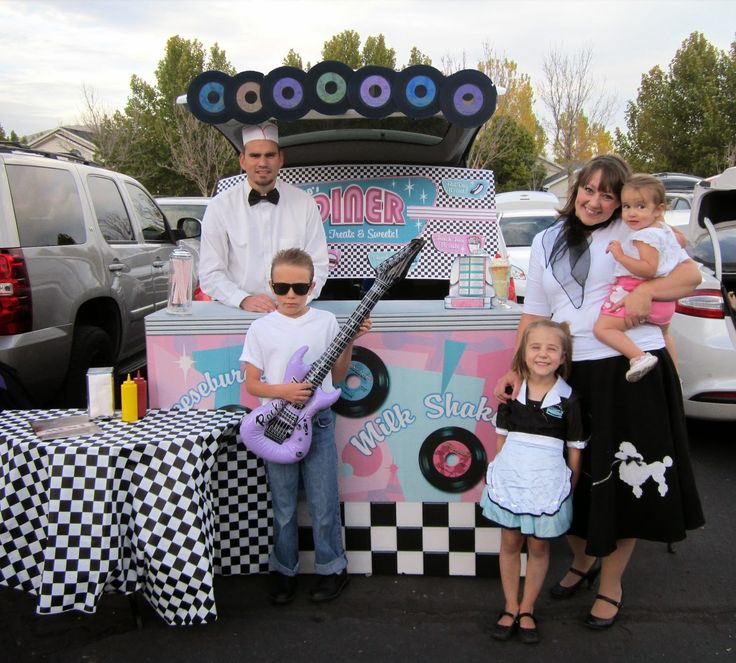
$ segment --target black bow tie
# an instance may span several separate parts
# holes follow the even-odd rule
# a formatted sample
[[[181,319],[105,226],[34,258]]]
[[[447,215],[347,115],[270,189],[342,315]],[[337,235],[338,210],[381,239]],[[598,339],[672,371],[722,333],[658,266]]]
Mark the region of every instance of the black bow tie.
[[[248,198],[249,205],[252,206],[264,201],[277,205],[279,201],[279,194],[278,190],[274,188],[264,195],[260,194],[256,189],[251,189]]]

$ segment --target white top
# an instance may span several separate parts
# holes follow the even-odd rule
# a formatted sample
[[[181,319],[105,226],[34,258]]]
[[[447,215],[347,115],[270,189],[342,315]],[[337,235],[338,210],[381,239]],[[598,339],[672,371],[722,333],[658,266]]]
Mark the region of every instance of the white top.
[[[668,225],[658,226],[654,225],[634,232],[622,243],[623,252],[628,256],[639,259],[640,255],[633,243],[636,240],[651,245],[659,254],[657,270],[654,277],[660,277],[668,275],[682,260],[682,249],[673,230]],[[615,276],[636,276],[617,261],[614,273]]]
[[[288,364],[293,354],[305,344],[309,349],[304,357],[303,362],[310,365],[318,360],[339,333],[339,326],[335,315],[328,311],[311,307],[299,318],[292,318],[275,311],[253,321],[247,332],[240,360],[251,364],[261,370],[266,382],[270,384],[283,384]],[[324,392],[334,391],[330,371],[321,385]]]
[[[620,218],[607,227],[594,230],[590,236],[590,270],[585,284],[583,304],[578,310],[574,307],[567,295],[555,279],[546,259],[542,239],[544,233],[553,233],[548,245],[553,245],[556,234],[562,230],[563,223],[559,222],[550,228],[537,234],[532,243],[526,291],[523,308],[524,313],[550,318],[559,322],[569,322],[574,339],[573,361],[597,359],[617,356],[618,352],[596,339],[593,333],[593,327],[599,315],[601,305],[609,292],[616,262],[606,250],[611,240],[625,241],[631,231]],[[665,345],[659,326],[647,324],[626,331],[627,335],[644,351],[659,349]],[[681,249],[681,261],[690,258]]]
[[[251,294],[271,294],[269,284],[271,261],[279,250],[296,247],[305,250],[314,262],[316,286],[311,298],[317,298],[327,278],[328,260],[326,239],[319,210],[312,197],[298,188],[279,180],[275,183],[281,197],[277,205],[263,201],[251,207],[247,201],[251,188],[246,180],[222,192],[210,201],[202,222],[202,228],[199,276],[202,290],[213,298],[233,307],[239,307],[241,301]]]

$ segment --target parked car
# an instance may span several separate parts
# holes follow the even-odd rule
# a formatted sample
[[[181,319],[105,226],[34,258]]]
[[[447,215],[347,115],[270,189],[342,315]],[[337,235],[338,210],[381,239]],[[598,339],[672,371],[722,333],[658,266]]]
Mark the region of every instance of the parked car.
[[[199,278],[198,274],[200,250],[201,223],[211,197],[157,197],[156,202],[165,214],[171,226],[176,228],[186,237],[180,242],[193,254],[193,296],[195,300],[209,300],[210,298],[201,291],[198,284]]]
[[[73,157],[50,154],[6,143],[0,145],[0,363],[11,376],[19,404],[38,406],[86,406],[86,370],[93,366],[114,366],[122,373],[145,365],[144,316],[166,305],[168,294],[168,260],[178,238],[148,192],[137,180]]]
[[[699,183],[694,192],[688,234],[692,241],[687,251],[701,266],[704,282],[693,292],[678,301],[671,328],[676,345],[682,382],[685,411],[689,417],[736,421],[736,169],[730,168],[716,178]]]
[[[535,235],[553,224],[558,218],[557,209],[560,205],[560,201],[554,193],[535,191],[518,191],[496,194],[496,208],[499,215],[499,221],[511,264],[511,275],[514,280],[517,301],[522,302],[525,295],[528,268],[530,255],[531,243]]]
[[[670,172],[653,173],[653,175],[661,179],[667,192],[693,192],[695,187],[703,178],[689,174]]]

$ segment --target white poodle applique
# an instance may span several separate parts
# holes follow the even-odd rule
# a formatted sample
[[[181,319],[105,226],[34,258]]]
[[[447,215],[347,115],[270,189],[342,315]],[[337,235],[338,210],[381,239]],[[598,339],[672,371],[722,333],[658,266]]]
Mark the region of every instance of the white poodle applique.
[[[666,456],[660,461],[656,461],[648,464],[644,462],[643,457],[632,443],[625,441],[620,444],[619,448],[614,457],[621,461],[619,468],[619,477],[623,482],[632,487],[635,497],[639,498],[643,495],[642,486],[650,477],[657,483],[660,496],[665,496],[669,490],[665,478],[666,469],[674,465],[671,456]]]

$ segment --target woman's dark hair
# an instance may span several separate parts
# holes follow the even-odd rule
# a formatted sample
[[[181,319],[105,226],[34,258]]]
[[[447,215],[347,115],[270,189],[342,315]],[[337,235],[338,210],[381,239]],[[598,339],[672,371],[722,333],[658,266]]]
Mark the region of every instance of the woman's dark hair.
[[[632,170],[624,159],[615,154],[598,155],[588,161],[579,171],[569,192],[567,201],[563,208],[558,211],[561,216],[565,218],[565,234],[566,244],[570,247],[579,245],[587,236],[592,229],[584,225],[575,214],[575,206],[578,188],[587,184],[597,172],[601,172],[600,189],[612,193],[619,199],[619,205],[608,220],[595,227],[599,228],[606,226],[619,217],[621,212],[620,199],[621,190],[625,182],[632,174]]]

